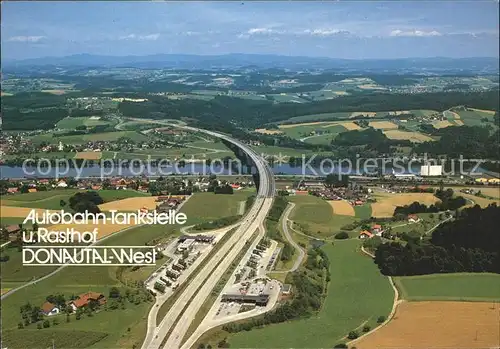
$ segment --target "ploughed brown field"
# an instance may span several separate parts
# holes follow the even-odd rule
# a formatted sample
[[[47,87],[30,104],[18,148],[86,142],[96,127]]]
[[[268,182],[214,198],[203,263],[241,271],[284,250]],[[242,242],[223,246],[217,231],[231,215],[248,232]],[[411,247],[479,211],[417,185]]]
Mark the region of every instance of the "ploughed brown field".
[[[360,339],[352,344],[358,349],[375,349],[380,348],[389,349],[424,348],[428,349],[441,348],[467,349],[482,348],[497,348],[500,342],[500,328],[499,324],[500,308],[499,303],[484,302],[424,301],[426,302],[403,302],[398,306],[395,316],[387,325]]]

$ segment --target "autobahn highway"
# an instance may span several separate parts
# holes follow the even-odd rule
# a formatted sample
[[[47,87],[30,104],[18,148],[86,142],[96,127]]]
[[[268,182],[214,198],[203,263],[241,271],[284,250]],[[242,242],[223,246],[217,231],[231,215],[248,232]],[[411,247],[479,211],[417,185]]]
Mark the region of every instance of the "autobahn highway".
[[[251,246],[248,242],[254,233],[264,221],[272,205],[275,192],[275,184],[272,171],[265,160],[247,145],[226,135],[211,131],[185,126],[171,125],[185,129],[208,134],[228,141],[236,145],[250,157],[256,166],[259,174],[259,186],[257,198],[238,228],[211,259],[206,261],[202,270],[194,276],[189,284],[179,296],[159,325],[155,328],[148,326],[148,332],[141,349],[157,349],[161,348],[176,349],[180,348],[182,341],[190,326],[192,321],[215,286],[227,269],[243,249]]]

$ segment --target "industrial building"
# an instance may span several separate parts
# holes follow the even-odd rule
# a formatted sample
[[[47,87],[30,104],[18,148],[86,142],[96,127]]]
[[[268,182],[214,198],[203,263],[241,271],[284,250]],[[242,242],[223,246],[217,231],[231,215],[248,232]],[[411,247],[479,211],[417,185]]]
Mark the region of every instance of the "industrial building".
[[[221,300],[223,302],[227,302],[248,303],[252,303],[258,306],[266,306],[269,301],[269,295],[267,294],[252,295],[234,294],[223,294]]]
[[[179,237],[178,242],[181,243],[187,240],[193,239],[195,242],[212,243],[215,238],[214,236],[208,235],[204,235],[200,234],[198,235],[191,236],[189,235],[183,235]]]
[[[420,175],[423,176],[442,176],[443,165],[423,165],[421,166]]]

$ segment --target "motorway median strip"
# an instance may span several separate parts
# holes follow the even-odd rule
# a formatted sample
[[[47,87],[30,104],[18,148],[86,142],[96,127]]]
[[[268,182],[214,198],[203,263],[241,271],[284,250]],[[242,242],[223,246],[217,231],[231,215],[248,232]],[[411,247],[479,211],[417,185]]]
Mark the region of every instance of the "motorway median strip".
[[[182,315],[189,306],[194,298],[196,297],[199,291],[204,285],[204,283],[202,283],[196,290],[193,295],[185,305],[182,310],[182,311],[179,315],[175,320],[175,321],[170,328],[163,340],[160,347],[166,346],[165,345],[174,329],[175,329],[179,320],[182,316]],[[224,262],[224,258],[222,258],[216,265],[212,271],[210,273],[204,280],[204,282],[209,279],[218,267]],[[238,241],[234,241],[236,242],[230,247],[232,247],[238,243]],[[216,245],[218,245],[223,246],[220,243]]]
[[[176,302],[178,298],[184,291],[187,286],[192,280],[201,270],[205,266],[201,263],[182,284],[176,289],[174,294],[170,297],[163,303],[158,311],[157,316],[156,323],[160,324],[162,320],[166,315],[171,306]],[[236,231],[238,227],[235,227],[226,233],[222,238],[216,245],[209,253],[204,259],[209,260],[214,256],[230,237]]]
[[[217,299],[220,293],[237,267],[239,263],[243,258],[248,251],[243,248],[236,257],[233,262],[224,273],[215,286],[210,294],[206,299],[199,311],[198,311],[181,342],[181,345],[184,344],[195,331],[202,322],[205,317],[206,316]],[[258,233],[256,231],[248,241],[253,241],[258,237]]]

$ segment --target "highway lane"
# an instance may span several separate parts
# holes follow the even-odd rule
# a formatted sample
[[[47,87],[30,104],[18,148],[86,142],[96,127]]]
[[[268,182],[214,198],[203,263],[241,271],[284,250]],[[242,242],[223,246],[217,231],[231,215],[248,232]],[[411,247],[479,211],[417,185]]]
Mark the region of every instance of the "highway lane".
[[[255,151],[245,144],[226,135],[211,131],[198,129],[186,126],[174,125],[178,127],[208,134],[228,141],[236,145],[246,153],[254,161],[259,173],[259,191],[254,204],[243,220],[239,228],[211,259],[207,261],[205,267],[196,275],[175,302],[159,325],[151,334],[150,330],[142,347],[142,349],[155,349],[160,348],[162,343],[169,332],[172,331],[164,348],[172,349],[178,348],[194,317],[211,291],[227,268],[234,260],[241,250],[247,246],[247,241],[263,222],[272,205],[275,188],[274,178],[271,170],[268,165]],[[147,326],[149,330],[153,326]]]

